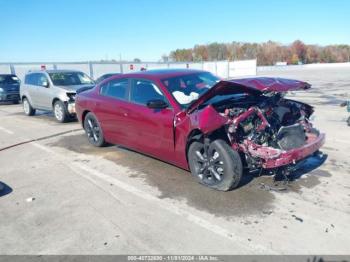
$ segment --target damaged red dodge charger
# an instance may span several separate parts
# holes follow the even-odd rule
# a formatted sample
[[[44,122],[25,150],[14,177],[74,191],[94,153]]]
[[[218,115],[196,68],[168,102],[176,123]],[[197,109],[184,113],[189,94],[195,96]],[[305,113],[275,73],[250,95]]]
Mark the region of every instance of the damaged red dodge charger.
[[[218,190],[226,191],[237,187],[241,181],[243,170],[288,170],[317,151],[324,144],[325,136],[313,127],[309,119],[314,110],[310,105],[285,98],[286,92],[310,88],[310,84],[300,81],[277,78],[251,78],[223,81],[208,72],[195,70],[153,70],[112,76],[90,90],[84,91],[77,95],[76,108],[78,118],[85,130],[90,143],[96,146],[102,146],[106,143],[117,144],[154,157],[191,171],[192,175],[202,184]]]

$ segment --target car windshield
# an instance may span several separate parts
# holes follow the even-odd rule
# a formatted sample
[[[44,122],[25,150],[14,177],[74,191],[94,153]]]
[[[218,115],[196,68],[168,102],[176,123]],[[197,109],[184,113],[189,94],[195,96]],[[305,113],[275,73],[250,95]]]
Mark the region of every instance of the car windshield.
[[[49,75],[54,85],[62,86],[79,85],[90,84],[94,84],[93,80],[90,78],[85,74],[81,72],[59,72],[55,73],[49,73]]]
[[[200,95],[204,93],[214,86],[221,79],[207,72],[202,73],[197,73],[188,75],[184,75],[170,78],[163,79],[162,82],[168,90],[173,96],[180,105],[185,108],[192,102],[197,99]]]
[[[119,75],[116,73],[111,73],[103,75],[98,78],[97,78],[95,82],[99,84],[99,83],[108,78],[115,75]]]
[[[14,75],[0,75],[0,84],[18,84],[20,81],[18,77]]]

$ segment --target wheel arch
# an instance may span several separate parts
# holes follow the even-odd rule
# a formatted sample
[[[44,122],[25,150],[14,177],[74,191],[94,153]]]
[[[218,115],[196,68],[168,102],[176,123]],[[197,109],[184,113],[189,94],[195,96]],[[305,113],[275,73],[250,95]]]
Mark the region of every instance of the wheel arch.
[[[31,99],[28,95],[24,94],[20,97],[22,102],[24,99],[27,99],[31,105],[32,103]]]
[[[84,129],[84,123],[86,115],[92,111],[89,110],[84,110],[82,114],[81,121],[82,126]]]
[[[57,97],[55,97],[52,101],[52,108],[57,101],[61,101],[62,103],[61,99],[60,99]]]
[[[224,141],[230,146],[231,146],[231,143],[228,137],[226,129],[223,126],[219,128],[210,133],[208,136],[209,137],[211,141],[213,141],[217,139],[220,139]]]
[[[231,142],[230,142],[225,129],[224,127],[221,127],[208,134],[203,133],[200,129],[197,128],[191,131],[187,138],[185,151],[186,159],[187,163],[188,161],[188,155],[187,157],[188,150],[192,142],[196,141],[200,141],[204,142],[204,138],[206,137],[210,139],[210,141],[213,141],[217,139],[220,139],[227,143],[230,147],[231,146]]]
[[[196,141],[200,141],[203,140],[204,136],[204,133],[199,129],[195,129],[191,131],[187,137],[185,150],[186,160],[188,164],[188,150],[192,142]]]

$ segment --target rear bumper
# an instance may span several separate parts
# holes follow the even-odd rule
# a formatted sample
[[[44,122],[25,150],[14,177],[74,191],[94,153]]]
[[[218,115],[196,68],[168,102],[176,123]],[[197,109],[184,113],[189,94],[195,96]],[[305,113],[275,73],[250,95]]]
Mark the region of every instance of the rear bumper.
[[[291,164],[295,164],[299,160],[303,159],[311,155],[319,149],[325,142],[325,134],[319,134],[318,136],[315,134],[308,134],[307,142],[304,146],[286,151],[281,150],[269,147],[257,146],[252,144],[248,145],[248,152],[254,157],[260,158],[262,162],[262,167],[268,169],[275,168]]]

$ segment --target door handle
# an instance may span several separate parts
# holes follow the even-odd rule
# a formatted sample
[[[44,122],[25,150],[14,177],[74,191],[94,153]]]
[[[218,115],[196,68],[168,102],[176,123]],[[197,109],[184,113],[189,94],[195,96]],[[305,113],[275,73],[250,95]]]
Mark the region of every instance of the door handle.
[[[124,117],[128,117],[129,113],[128,115],[128,109],[127,109],[123,107],[119,107],[119,109]]]

